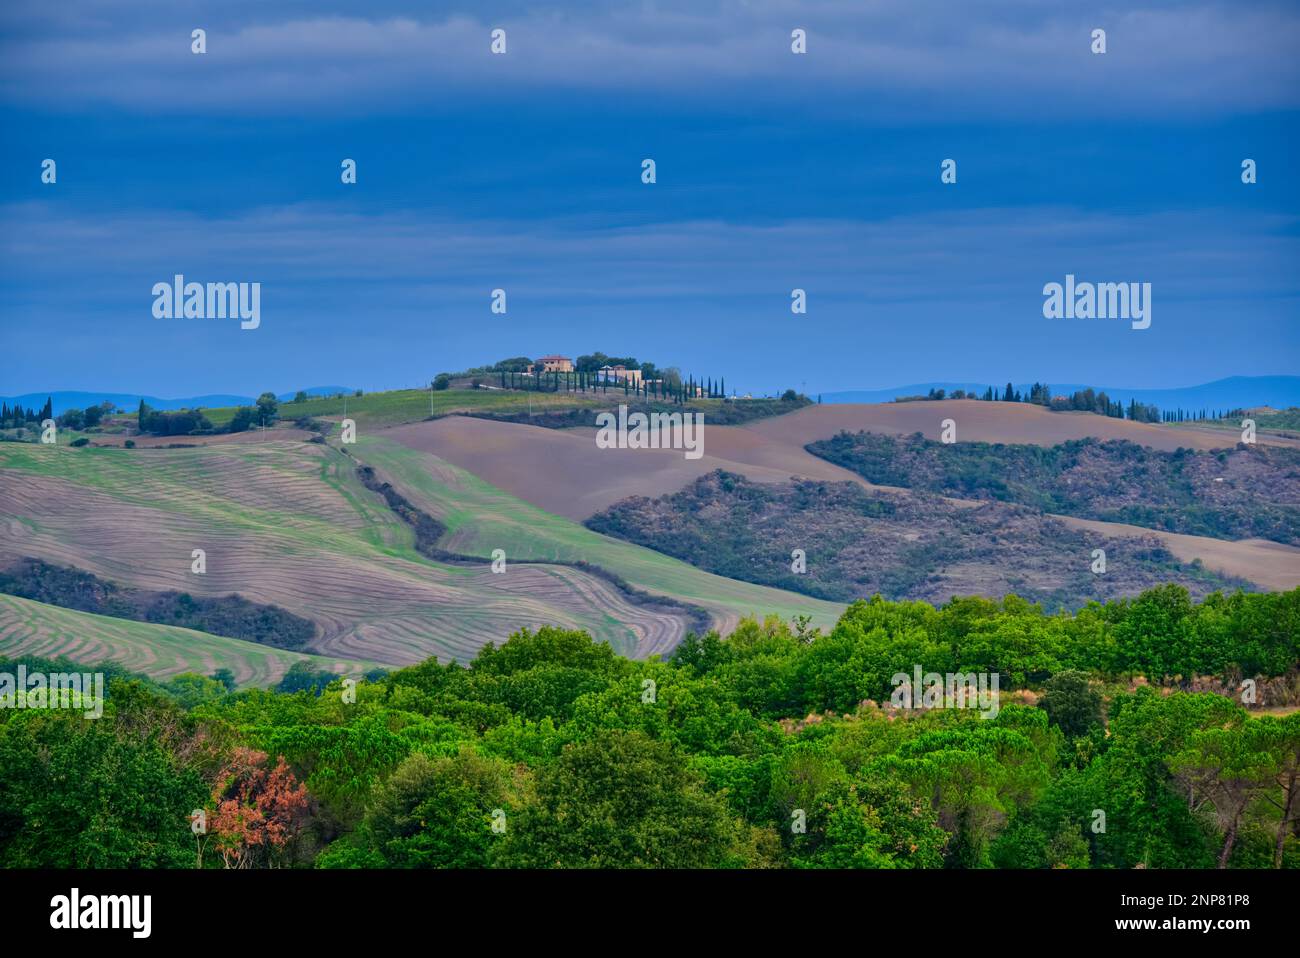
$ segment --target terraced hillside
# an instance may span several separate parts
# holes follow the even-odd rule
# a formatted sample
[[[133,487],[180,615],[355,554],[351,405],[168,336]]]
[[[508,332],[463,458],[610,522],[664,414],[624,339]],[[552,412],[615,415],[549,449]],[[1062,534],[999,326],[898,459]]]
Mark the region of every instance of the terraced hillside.
[[[210,676],[218,668],[229,668],[240,685],[268,686],[276,683],[297,661],[310,661],[315,667],[340,674],[361,674],[376,663],[301,654],[182,628],[127,620],[64,609],[0,593],[0,655],[12,657],[27,655],[46,657],[66,656],[77,662],[91,665],[110,660],[160,680],[188,671]]]
[[[332,655],[397,664],[432,655],[468,659],[488,637],[526,625],[556,621],[587,630],[625,651],[672,646],[685,630],[678,617],[643,613],[608,583],[570,568],[527,567],[499,577],[488,569],[438,565],[413,552],[411,531],[356,479],[352,460],[320,444],[272,442],[176,450],[144,450],[7,448],[2,452],[7,469],[0,487],[0,513],[11,516],[0,544],[0,556],[25,555],[80,568],[123,585],[210,595],[240,594],[255,602],[273,604],[317,622],[319,632],[310,649]],[[207,551],[207,575],[190,573],[191,549]]]
[[[614,579],[565,565],[508,563],[506,574],[493,574],[488,559],[492,548],[503,548],[510,557],[625,564],[609,570],[638,586],[690,602],[708,591],[708,608],[722,626],[747,613],[806,611],[829,627],[840,607],[740,584],[714,587],[689,566],[607,540],[461,476],[455,485],[474,485],[473,497],[438,489],[438,498],[455,517],[449,547],[485,556],[481,565],[433,561],[415,552],[413,530],[357,478],[357,459],[321,443],[271,440],[180,449],[56,448],[6,443],[0,452],[0,563],[24,556],[81,569],[122,586],[216,596],[235,594],[311,619],[319,631],[306,650],[345,659],[401,664],[429,657],[470,659],[484,643],[523,627],[546,623],[584,629],[626,655],[668,652],[684,635],[691,620],[688,613],[643,605]],[[427,476],[444,465],[412,453],[409,471]],[[191,552],[206,550],[207,574],[191,573]],[[464,549],[470,527],[484,549]],[[400,472],[398,458],[375,464]]]

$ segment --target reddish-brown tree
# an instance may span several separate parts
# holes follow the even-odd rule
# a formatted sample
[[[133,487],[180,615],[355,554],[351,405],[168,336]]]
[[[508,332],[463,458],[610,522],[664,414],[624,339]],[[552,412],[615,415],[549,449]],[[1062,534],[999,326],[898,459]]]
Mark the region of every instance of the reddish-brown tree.
[[[213,792],[215,811],[209,824],[209,833],[227,868],[269,867],[276,863],[280,853],[298,834],[307,815],[309,798],[305,785],[299,783],[281,756],[274,768],[268,768],[266,753],[238,746],[218,776]]]

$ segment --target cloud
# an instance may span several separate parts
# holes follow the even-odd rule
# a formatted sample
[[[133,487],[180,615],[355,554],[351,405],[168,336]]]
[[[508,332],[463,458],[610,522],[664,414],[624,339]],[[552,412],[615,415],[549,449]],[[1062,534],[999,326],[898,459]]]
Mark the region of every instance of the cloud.
[[[503,285],[520,299],[562,310],[672,303],[675,313],[694,314],[787,293],[802,285],[823,302],[954,304],[1036,302],[1042,284],[1070,272],[1104,281],[1155,281],[1163,301],[1295,297],[1300,289],[1292,268],[1300,252],[1295,215],[1209,210],[1122,215],[1067,208],[987,209],[899,216],[874,221],[814,219],[761,224],[697,220],[629,226],[594,217],[539,220],[449,220],[427,210],[358,215],[311,204],[259,209],[222,219],[181,212],[121,212],[88,218],[40,202],[0,206],[0,255],[6,263],[0,284],[55,313],[73,297],[134,310],[152,283],[182,272],[195,279],[256,281],[312,302],[359,289],[381,309],[415,302],[457,307],[486,301],[488,289]]]
[[[794,219],[761,224],[689,219],[632,227],[604,218],[456,221],[429,209],[361,215],[308,204],[257,209],[226,218],[181,212],[119,211],[91,217],[75,207],[25,202],[0,207],[0,286],[10,327],[26,331],[6,344],[7,391],[91,387],[173,394],[294,388],[309,382],[345,382],[373,389],[426,382],[433,373],[510,355],[599,348],[694,368],[722,370],[741,389],[774,389],[804,381],[826,390],[948,378],[1177,383],[1294,369],[1300,339],[1294,319],[1300,288],[1294,268],[1300,248],[1295,215],[1215,209],[1138,214],[1099,213],[1074,208],[986,209],[898,216],[878,220]],[[1041,288],[1069,272],[1083,280],[1152,282],[1154,314],[1152,329],[1137,334],[1118,324],[1043,320]],[[177,273],[193,281],[262,282],[262,325],[255,333],[217,322],[154,320],[151,287]],[[489,315],[489,293],[498,286],[509,292],[509,314]],[[809,314],[790,314],[790,289],[807,290]]]
[[[1052,112],[1119,115],[1180,111],[1251,112],[1300,106],[1300,72],[1293,52],[1300,46],[1300,12],[1285,4],[1236,5],[1205,0],[1100,4],[1081,11],[1076,4],[1003,0],[959,5],[931,0],[802,3],[729,0],[611,4],[503,5],[487,20],[476,5],[443,4],[435,15],[424,4],[374,3],[361,18],[352,4],[240,3],[211,11],[192,5],[75,0],[62,4],[11,3],[1,18],[0,97],[12,105],[72,110],[106,104],[136,110],[229,113],[291,113],[297,111],[382,111],[463,100],[523,99],[565,89],[725,103],[759,99],[906,116],[922,108],[942,114]],[[509,52],[503,57],[489,53],[489,30],[499,26],[508,32]],[[809,54],[791,55],[789,33],[796,26],[809,31]],[[1088,34],[1095,26],[1108,30],[1108,53],[1091,55]],[[202,25],[208,32],[208,54],[190,53],[189,30]]]

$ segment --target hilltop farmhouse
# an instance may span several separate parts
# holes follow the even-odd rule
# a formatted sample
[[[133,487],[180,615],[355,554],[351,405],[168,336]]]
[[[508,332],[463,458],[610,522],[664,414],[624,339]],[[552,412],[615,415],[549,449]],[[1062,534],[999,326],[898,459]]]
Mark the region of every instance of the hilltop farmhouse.
[[[559,355],[541,356],[533,365],[529,367],[528,372],[535,373],[571,372],[575,369],[572,358]]]

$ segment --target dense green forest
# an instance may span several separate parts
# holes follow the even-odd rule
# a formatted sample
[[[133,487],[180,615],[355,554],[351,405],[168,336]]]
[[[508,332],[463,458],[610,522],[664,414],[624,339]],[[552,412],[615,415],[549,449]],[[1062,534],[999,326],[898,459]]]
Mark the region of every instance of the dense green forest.
[[[628,661],[583,633],[545,627],[485,648],[466,666],[429,661],[358,682],[296,669],[279,688],[234,690],[229,675],[182,675],[161,684],[112,669],[104,718],[92,721],[65,709],[0,709],[0,861],[11,867],[1027,867],[1300,867],[1300,715],[1250,714],[1238,693],[1242,676],[1257,678],[1261,706],[1295,705],[1300,654],[1300,593],[1213,595],[1197,605],[1179,586],[1162,586],[1137,598],[1052,616],[1019,598],[956,600],[938,609],[921,602],[856,601],[827,636],[795,623],[743,621],[731,635],[690,636],[668,661]],[[929,671],[998,673],[1002,703],[992,718],[970,708],[892,708],[892,675]],[[1205,687],[1204,675],[1220,676],[1222,694],[1178,689]],[[28,668],[58,671],[60,664],[23,659]]]
[[[1291,544],[1300,543],[1300,450],[1274,446],[1240,444],[1233,449],[1160,451],[1123,440],[1080,439],[1048,447],[1029,444],[944,443],[926,439],[920,433],[905,437],[843,432],[832,438],[808,444],[807,451],[854,471],[872,483],[906,487],[952,496],[1014,502],[1052,513],[1131,524],[1173,532],[1229,539],[1258,537]]]

